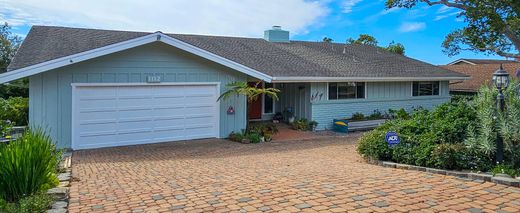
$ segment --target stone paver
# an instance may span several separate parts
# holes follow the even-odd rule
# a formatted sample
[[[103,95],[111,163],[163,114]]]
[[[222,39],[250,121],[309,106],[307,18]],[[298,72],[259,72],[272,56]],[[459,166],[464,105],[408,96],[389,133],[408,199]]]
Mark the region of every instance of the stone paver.
[[[454,177],[409,170],[388,168],[367,164],[355,152],[355,143],[360,134],[352,134],[342,138],[254,144],[243,144],[220,140],[206,140],[168,143],[79,151],[74,153],[73,157],[69,212],[237,212],[347,212],[428,212],[451,211],[478,212],[520,212],[520,189],[487,182],[469,181]]]

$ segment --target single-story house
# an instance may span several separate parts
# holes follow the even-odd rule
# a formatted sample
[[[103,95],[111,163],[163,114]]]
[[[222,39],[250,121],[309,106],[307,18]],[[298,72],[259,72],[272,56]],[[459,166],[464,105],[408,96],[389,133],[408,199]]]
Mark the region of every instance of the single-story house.
[[[508,60],[477,59],[459,59],[446,65],[442,65],[441,67],[446,69],[465,74],[472,77],[471,79],[463,81],[451,81],[449,88],[451,94],[470,95],[476,94],[483,85],[490,84],[494,72],[500,68],[500,64],[510,75],[510,78],[518,78],[520,74],[520,62],[516,61]]]
[[[28,76],[30,83],[30,104],[29,121],[31,125],[44,127],[60,147],[82,149],[205,138],[225,138],[232,132],[246,128],[247,103],[245,97],[237,97],[217,102],[217,97],[226,90],[226,84],[236,81],[261,82],[264,87],[275,87],[281,90],[279,102],[265,96],[250,105],[250,119],[269,119],[277,112],[289,112],[297,118],[305,118],[319,122],[318,129],[330,128],[332,119],[351,116],[355,112],[369,114],[376,110],[386,111],[391,108],[410,108],[418,106],[429,108],[449,100],[449,81],[469,79],[467,75],[454,72],[372,46],[289,40],[289,32],[276,26],[264,32],[264,38],[248,38],[120,31],[43,26],[34,26],[29,32],[9,67],[7,72],[0,75],[0,84]]]

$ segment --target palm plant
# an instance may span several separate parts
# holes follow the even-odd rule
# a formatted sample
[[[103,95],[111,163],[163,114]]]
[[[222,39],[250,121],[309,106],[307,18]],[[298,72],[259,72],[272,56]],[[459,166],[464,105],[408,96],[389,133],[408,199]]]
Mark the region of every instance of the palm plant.
[[[221,94],[216,101],[229,99],[230,97],[244,95],[247,99],[248,105],[257,99],[261,95],[266,95],[270,97],[275,101],[279,99],[278,96],[279,90],[275,88],[266,88],[258,87],[261,82],[257,82],[254,86],[250,85],[246,82],[231,82],[226,85],[228,90]],[[246,126],[247,130],[249,126],[249,106],[247,107],[246,118],[247,119]]]

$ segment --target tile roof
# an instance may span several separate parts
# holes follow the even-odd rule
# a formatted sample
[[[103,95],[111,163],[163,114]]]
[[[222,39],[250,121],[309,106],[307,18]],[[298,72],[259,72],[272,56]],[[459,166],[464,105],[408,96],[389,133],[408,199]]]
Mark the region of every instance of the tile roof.
[[[466,61],[475,64],[491,64],[510,63],[518,63],[520,62],[510,60],[506,60],[488,59],[469,59],[461,58],[449,64],[454,64],[452,65],[459,64],[469,64],[463,61]]]
[[[299,41],[292,41],[288,43],[277,43],[269,42],[259,38],[250,38],[173,34],[166,34],[169,36],[233,61],[274,77],[338,77],[373,78],[390,77],[394,78],[435,77],[468,77],[462,74],[454,72],[417,60],[400,55],[388,52],[376,47],[364,45],[349,45],[334,43]],[[8,68],[9,71],[18,69],[74,54],[151,34],[146,32],[135,32],[44,26],[33,26]]]
[[[471,79],[463,81],[455,81],[451,82],[450,87],[450,91],[476,92],[482,85],[490,83],[494,72],[499,69],[500,63],[496,64],[480,64],[474,65],[468,64],[446,65],[440,66],[446,69],[465,74],[471,76]],[[520,68],[520,63],[513,62],[511,63],[504,63],[503,68],[510,74],[511,78],[515,78],[517,72]]]

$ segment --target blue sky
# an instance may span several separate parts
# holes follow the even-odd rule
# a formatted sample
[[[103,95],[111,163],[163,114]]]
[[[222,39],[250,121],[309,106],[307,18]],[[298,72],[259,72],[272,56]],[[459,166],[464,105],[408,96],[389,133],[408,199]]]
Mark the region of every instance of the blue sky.
[[[261,37],[264,30],[273,25],[280,25],[291,31],[292,39],[299,40],[319,41],[326,36],[332,38],[334,42],[343,43],[350,37],[356,37],[360,34],[370,34],[378,39],[380,45],[385,46],[393,40],[404,44],[407,56],[435,64],[445,64],[459,58],[499,58],[501,57],[465,52],[452,58],[442,53],[441,44],[446,34],[465,25],[464,21],[456,16],[458,10],[440,6],[429,7],[423,3],[412,9],[385,9],[383,0],[327,0],[323,1],[291,0],[278,1],[274,0],[213,0],[197,1],[175,0],[150,0],[146,1],[132,0],[96,0],[84,1],[62,0],[46,0],[46,5],[37,0],[0,0],[0,21],[5,21],[11,24],[15,33],[24,36],[32,25],[51,25],[94,28],[145,31],[161,31],[165,32],[255,37]]]

